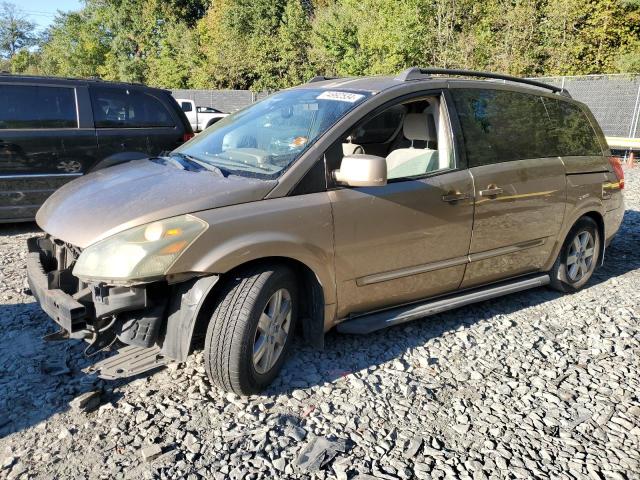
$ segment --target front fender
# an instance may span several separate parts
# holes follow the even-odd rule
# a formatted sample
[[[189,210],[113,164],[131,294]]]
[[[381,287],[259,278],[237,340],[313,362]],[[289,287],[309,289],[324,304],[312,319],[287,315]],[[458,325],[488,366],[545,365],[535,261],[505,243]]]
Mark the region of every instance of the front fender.
[[[224,274],[235,268],[252,261],[269,258],[285,258],[301,262],[314,273],[323,290],[325,305],[336,303],[336,291],[334,269],[333,224],[330,202],[325,191],[321,193],[265,200],[198,212],[194,214],[211,226],[181,255],[167,274],[194,272],[209,274]]]
[[[313,271],[324,291],[326,304],[335,303],[332,274],[329,266],[332,265],[332,260],[323,249],[317,246],[307,243],[301,238],[279,232],[262,232],[236,237],[231,241],[214,245],[195,263],[190,267],[190,271],[223,274],[251,261],[269,258],[284,258],[298,261]]]

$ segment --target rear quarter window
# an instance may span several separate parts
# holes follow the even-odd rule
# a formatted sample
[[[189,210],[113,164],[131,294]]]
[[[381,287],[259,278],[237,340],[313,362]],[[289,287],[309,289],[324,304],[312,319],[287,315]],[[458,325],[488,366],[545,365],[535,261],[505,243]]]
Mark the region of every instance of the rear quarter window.
[[[558,156],[598,156],[603,155],[602,149],[594,129],[585,113],[579,106],[562,100],[556,99],[544,98],[545,103],[550,117],[551,127],[550,136],[558,143]]]
[[[0,85],[0,129],[40,129],[77,128],[78,124],[75,92],[74,88],[30,85]]]
[[[134,89],[94,87],[91,91],[91,97],[95,128],[139,128],[164,127],[175,127],[175,122],[170,112],[158,98],[147,92]]]

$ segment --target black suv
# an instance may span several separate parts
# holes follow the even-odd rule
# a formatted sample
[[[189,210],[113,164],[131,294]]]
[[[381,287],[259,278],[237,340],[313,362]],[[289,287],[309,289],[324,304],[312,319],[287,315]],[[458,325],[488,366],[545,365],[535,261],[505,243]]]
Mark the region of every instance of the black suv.
[[[31,221],[39,207],[52,192],[68,181],[90,171],[172,150],[194,135],[185,115],[168,91],[135,84],[115,83],[98,80],[89,80],[0,74],[0,222]]]

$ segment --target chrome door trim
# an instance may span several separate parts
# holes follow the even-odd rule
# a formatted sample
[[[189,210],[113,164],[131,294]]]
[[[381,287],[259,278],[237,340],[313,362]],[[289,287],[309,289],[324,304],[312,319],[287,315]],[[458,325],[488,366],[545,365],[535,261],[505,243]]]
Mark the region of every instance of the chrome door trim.
[[[356,285],[360,287],[368,285],[387,281],[418,274],[430,272],[436,270],[462,265],[469,262],[469,259],[467,255],[463,256],[431,263],[394,270],[365,276],[360,278],[356,279]]]
[[[361,287],[405,277],[466,264],[485,259],[512,253],[543,245],[546,241],[546,237],[524,242],[511,246],[503,247],[486,251],[426,264],[409,267],[385,272],[365,276],[356,279],[356,286]]]
[[[519,243],[511,246],[507,246],[482,252],[470,254],[469,257],[469,263],[473,262],[520,251],[543,245],[545,242],[547,237],[546,237],[536,239]]]

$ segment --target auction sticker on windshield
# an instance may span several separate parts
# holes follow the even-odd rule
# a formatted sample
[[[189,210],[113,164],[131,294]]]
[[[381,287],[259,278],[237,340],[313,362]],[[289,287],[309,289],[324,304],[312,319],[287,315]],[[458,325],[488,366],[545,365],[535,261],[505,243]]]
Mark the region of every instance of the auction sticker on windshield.
[[[332,100],[353,103],[364,98],[364,95],[355,93],[336,91],[325,91],[316,97],[317,100]]]

